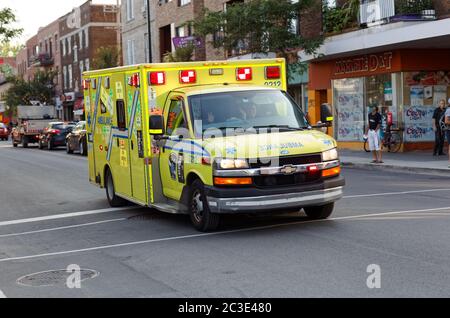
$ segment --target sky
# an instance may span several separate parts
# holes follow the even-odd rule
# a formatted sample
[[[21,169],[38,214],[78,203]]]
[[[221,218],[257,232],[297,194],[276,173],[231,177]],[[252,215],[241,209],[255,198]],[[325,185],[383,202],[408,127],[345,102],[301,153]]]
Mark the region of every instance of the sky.
[[[69,12],[74,8],[79,6],[88,0],[0,0],[0,9],[7,7],[12,8],[19,22],[15,25],[24,29],[22,36],[14,40],[13,43],[18,44],[23,44],[30,38],[37,33],[39,27],[45,26]],[[93,0],[93,3],[106,4],[116,4],[118,0]]]

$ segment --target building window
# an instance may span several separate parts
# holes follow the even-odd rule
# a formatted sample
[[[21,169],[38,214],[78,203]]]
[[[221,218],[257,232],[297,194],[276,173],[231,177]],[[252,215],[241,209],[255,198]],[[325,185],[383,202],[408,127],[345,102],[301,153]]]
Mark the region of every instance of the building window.
[[[86,59],[85,62],[85,67],[86,71],[89,71],[90,69],[89,59]]]
[[[134,65],[135,63],[135,40],[128,40],[127,45],[127,64],[130,65]]]
[[[55,35],[54,37],[55,49],[56,54],[58,51],[58,35]]]
[[[85,43],[85,48],[88,48],[89,44],[89,34],[87,28],[84,32],[85,36],[84,35]]]
[[[61,41],[62,51],[62,55],[65,56],[67,52],[66,49],[66,41],[64,40]]]
[[[134,19],[134,0],[126,0],[127,21],[130,21]]]
[[[68,78],[69,83],[68,84],[68,88],[70,88],[70,90],[73,86],[73,78],[72,65],[69,65],[68,68],[68,74],[69,80]]]
[[[84,62],[82,61],[81,60],[79,64],[80,70],[80,77],[81,77],[84,71]]]
[[[73,52],[73,56],[74,54],[73,60],[75,63],[78,62],[78,48],[76,44],[73,49],[74,49]]]
[[[68,80],[67,73],[67,68],[65,65],[63,68],[63,88],[66,89],[67,89],[68,85],[68,81],[67,78]]]
[[[181,27],[177,27],[176,30],[176,36],[179,37],[185,37],[186,33],[185,35],[185,30],[184,26],[179,26]]]
[[[179,6],[183,6],[187,5],[191,3],[191,0],[178,0],[178,4]]]
[[[78,35],[79,37],[79,50],[82,50],[83,48],[83,43],[84,45],[83,41],[84,43],[83,38],[84,33],[82,30],[81,33],[80,31]]]
[[[67,54],[68,54],[70,55],[72,50],[72,46],[71,48],[72,42],[71,37],[70,37],[68,38],[67,39],[67,46],[68,46],[67,50]]]

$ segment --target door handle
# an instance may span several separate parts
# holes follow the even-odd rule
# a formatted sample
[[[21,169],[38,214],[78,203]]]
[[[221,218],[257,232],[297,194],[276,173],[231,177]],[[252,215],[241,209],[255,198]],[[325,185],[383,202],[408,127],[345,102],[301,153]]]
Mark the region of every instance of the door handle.
[[[118,137],[117,140],[117,147],[120,148],[120,142]]]
[[[132,139],[131,142],[131,149],[134,150],[134,143]]]

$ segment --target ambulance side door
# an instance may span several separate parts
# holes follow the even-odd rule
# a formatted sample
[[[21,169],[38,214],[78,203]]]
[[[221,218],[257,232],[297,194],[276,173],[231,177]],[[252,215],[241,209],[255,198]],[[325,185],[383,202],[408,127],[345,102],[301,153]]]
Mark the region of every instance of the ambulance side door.
[[[126,85],[126,93],[128,101],[128,105],[127,109],[128,115],[128,125],[129,151],[130,161],[132,194],[133,198],[143,204],[147,204],[146,176],[145,163],[144,135],[143,133],[142,100],[141,91],[140,87],[135,87],[130,85]]]
[[[111,81],[111,90],[114,94],[113,103],[113,124],[109,136],[109,143],[107,151],[107,161],[109,162],[113,176],[115,189],[117,193],[128,197],[132,197],[130,158],[129,149],[130,145],[128,125],[129,116],[127,111],[128,105],[123,95],[118,92],[116,88],[118,84],[124,86],[124,74],[114,74]]]
[[[171,139],[164,142],[160,156],[160,167],[163,192],[166,197],[176,200],[180,199],[183,188],[185,184],[185,174],[184,170],[186,157],[190,155],[185,152],[189,149],[189,140],[188,123],[186,113],[184,100],[182,96],[176,95],[171,95],[164,109],[166,128],[166,133]],[[182,135],[186,138],[177,139],[178,135]]]

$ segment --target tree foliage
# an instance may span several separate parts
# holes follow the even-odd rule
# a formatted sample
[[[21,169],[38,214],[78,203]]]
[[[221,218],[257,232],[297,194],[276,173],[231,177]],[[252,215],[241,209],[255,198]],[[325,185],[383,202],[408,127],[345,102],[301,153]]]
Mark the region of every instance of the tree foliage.
[[[22,45],[15,45],[10,42],[3,42],[5,43],[0,43],[0,56],[5,57],[16,57],[20,50],[24,48],[24,46]]]
[[[100,47],[95,53],[94,58],[92,64],[92,69],[95,70],[110,68],[116,67],[119,66],[120,61],[119,60],[120,55],[119,50],[117,47],[113,46],[108,46],[104,47]]]
[[[195,51],[195,47],[192,43],[183,47],[180,47],[175,50],[175,52],[171,52],[164,55],[164,62],[168,63],[177,62],[187,62],[192,61],[194,52]]]
[[[348,0],[343,6],[339,6],[333,7],[329,6],[325,0],[324,3],[323,18],[324,28],[325,32],[329,33],[336,32],[341,32],[345,29],[355,26],[357,23],[360,4],[360,0]]]
[[[32,101],[39,101],[44,104],[53,104],[54,86],[54,79],[57,73],[53,71],[40,71],[35,74],[33,81],[25,81],[19,77],[10,78],[9,80],[12,85],[10,89],[6,92],[4,100],[8,106],[13,107],[20,105],[30,105]]]
[[[13,12],[10,8],[2,8],[4,9],[0,9],[0,43],[4,43],[20,35],[23,31],[23,29],[17,28],[16,29],[13,25],[16,20],[15,14]]]
[[[252,53],[264,53],[273,52],[280,56],[288,58],[295,49],[301,48],[310,54],[314,53],[323,40],[322,38],[306,39],[297,34],[293,28],[293,23],[297,21],[301,12],[312,7],[316,1],[306,0],[300,0],[294,4],[289,0],[253,0],[248,2],[236,3],[228,7],[226,11],[214,12],[206,9],[199,18],[191,22],[197,35],[204,37],[213,36],[212,45],[216,48],[222,48],[228,51],[234,51],[239,54]]]

